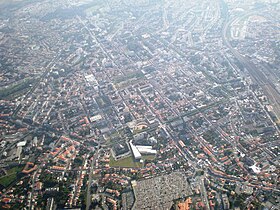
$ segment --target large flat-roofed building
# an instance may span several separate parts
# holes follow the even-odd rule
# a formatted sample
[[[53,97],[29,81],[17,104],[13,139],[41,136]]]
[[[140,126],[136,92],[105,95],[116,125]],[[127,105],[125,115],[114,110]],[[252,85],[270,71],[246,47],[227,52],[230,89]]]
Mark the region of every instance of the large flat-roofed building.
[[[131,140],[129,144],[133,154],[134,158],[137,160],[141,159],[141,155],[137,148],[136,147],[132,142]]]
[[[144,146],[136,145],[136,147],[140,153],[141,154],[150,154],[154,155],[158,152],[156,150],[152,149],[152,146]]]

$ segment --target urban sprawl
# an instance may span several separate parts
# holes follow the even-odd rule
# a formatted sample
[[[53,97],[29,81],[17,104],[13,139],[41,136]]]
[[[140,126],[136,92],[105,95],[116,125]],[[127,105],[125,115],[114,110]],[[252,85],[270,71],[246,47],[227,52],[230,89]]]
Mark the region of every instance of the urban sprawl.
[[[280,37],[279,33],[280,3],[276,0],[136,0],[51,0],[11,1],[1,0],[0,5],[0,158],[0,209],[149,209],[153,210],[226,209],[280,209],[279,165],[280,103]]]

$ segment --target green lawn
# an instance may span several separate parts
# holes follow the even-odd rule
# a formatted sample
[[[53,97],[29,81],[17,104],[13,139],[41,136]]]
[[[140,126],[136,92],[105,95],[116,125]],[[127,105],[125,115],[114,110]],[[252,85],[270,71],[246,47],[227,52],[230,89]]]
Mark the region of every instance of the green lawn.
[[[21,172],[23,168],[22,166],[18,166],[11,168],[7,170],[7,173],[9,174],[18,173],[16,172]]]
[[[0,177],[0,184],[4,186],[5,187],[9,186],[12,182],[16,179],[17,175],[18,172],[22,171],[23,167],[21,166],[18,166],[11,168],[7,170],[7,175]]]
[[[142,163],[138,162],[135,162],[132,156],[119,160],[115,161],[113,157],[110,157],[110,160],[109,165],[112,167],[123,167],[134,168],[138,168],[142,167]]]
[[[0,178],[0,184],[4,186],[5,187],[9,186],[16,178],[16,174],[15,173],[13,174],[7,175],[3,177]]]

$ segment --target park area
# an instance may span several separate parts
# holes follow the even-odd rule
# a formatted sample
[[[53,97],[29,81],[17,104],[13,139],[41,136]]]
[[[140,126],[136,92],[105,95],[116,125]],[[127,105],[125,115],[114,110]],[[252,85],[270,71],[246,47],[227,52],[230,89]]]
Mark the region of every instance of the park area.
[[[9,186],[11,183],[15,181],[17,177],[17,173],[22,171],[23,167],[24,166],[17,166],[10,168],[6,170],[6,175],[0,177],[0,185],[4,186],[5,187]]]

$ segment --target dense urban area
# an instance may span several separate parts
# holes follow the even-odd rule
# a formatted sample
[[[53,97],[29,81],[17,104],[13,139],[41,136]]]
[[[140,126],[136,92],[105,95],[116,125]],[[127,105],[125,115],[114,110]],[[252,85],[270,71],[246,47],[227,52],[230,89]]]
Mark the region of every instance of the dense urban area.
[[[280,129],[280,1],[274,0],[71,0],[0,0],[0,201],[0,209],[124,209],[179,210],[200,209],[211,210],[280,209],[280,161],[279,157]]]

